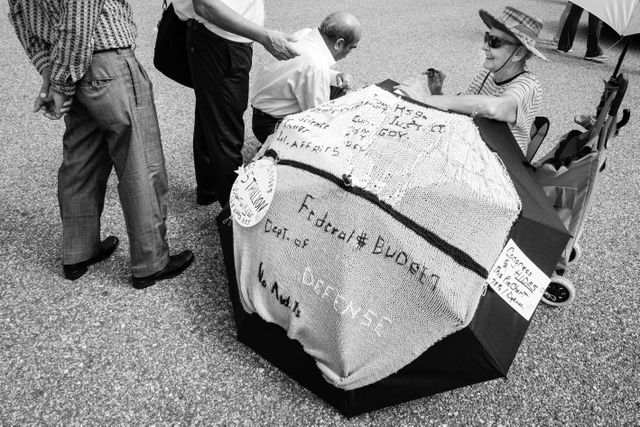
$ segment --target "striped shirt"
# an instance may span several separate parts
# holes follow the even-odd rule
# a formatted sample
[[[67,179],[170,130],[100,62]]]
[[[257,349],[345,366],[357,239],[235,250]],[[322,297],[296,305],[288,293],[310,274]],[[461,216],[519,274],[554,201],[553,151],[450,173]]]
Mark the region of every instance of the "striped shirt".
[[[517,102],[516,121],[508,124],[520,148],[526,155],[528,146],[530,142],[530,135],[531,127],[539,109],[541,103],[542,91],[540,83],[536,76],[530,72],[526,71],[506,81],[497,83],[494,78],[494,74],[483,68],[475,77],[463,95],[480,95],[499,96],[508,95],[513,97]]]
[[[86,72],[91,62],[94,51],[133,46],[136,35],[136,28],[133,19],[131,7],[126,0],[9,0],[9,18],[21,43],[34,66],[40,74],[48,66],[51,71],[51,86],[54,90],[69,95],[74,95],[76,85]]]

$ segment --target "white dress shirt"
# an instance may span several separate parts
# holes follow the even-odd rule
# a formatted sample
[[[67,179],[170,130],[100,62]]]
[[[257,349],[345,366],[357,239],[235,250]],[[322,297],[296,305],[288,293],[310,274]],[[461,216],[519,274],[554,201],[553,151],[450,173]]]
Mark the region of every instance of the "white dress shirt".
[[[300,40],[294,44],[301,54],[294,58],[283,62],[270,57],[258,75],[253,88],[254,93],[251,102],[252,106],[274,117],[279,118],[308,109],[329,101],[330,93],[330,86],[336,84],[337,71],[330,69],[336,62],[320,33],[318,29],[304,29],[295,33]]]
[[[189,19],[195,19],[195,13],[193,7],[192,0],[172,0],[173,7],[176,14],[181,20],[185,21]]]
[[[176,15],[182,20],[195,19],[206,27],[210,31],[230,41],[245,43],[249,43],[253,41],[224,30],[208,21],[195,13],[193,7],[192,0],[174,0],[172,1]],[[220,0],[220,1],[246,19],[260,26],[264,26],[264,0]]]

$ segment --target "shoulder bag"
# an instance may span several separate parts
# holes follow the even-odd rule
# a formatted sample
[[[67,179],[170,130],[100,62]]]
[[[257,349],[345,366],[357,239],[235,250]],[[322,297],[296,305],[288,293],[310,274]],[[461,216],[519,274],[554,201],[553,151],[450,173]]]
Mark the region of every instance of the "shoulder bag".
[[[187,22],[183,21],[177,16],[171,3],[167,5],[167,1],[164,0],[162,16],[157,27],[157,36],[155,45],[153,62],[155,67],[166,76],[175,81],[188,87],[192,88],[191,74],[188,61],[186,47],[186,34]]]

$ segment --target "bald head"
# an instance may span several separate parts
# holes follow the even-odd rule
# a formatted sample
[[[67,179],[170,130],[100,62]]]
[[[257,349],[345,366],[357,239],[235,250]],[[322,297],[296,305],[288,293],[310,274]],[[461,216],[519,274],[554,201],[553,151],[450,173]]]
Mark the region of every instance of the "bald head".
[[[332,52],[333,56],[337,60],[344,58],[350,51],[356,47],[361,37],[362,33],[361,25],[355,16],[345,11],[333,12],[325,18],[320,25],[319,30],[325,41]]]

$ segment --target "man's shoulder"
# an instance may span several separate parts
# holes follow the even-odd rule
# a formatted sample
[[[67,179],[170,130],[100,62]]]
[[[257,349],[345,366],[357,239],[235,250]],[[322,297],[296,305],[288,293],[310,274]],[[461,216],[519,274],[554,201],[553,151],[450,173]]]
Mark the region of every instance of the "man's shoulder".
[[[304,38],[308,38],[313,31],[311,28],[303,28],[293,33],[293,35],[299,39],[300,40]]]
[[[269,69],[271,74],[281,74],[300,73],[305,74],[329,71],[330,67],[321,60],[316,50],[309,46],[297,44],[299,55],[291,59],[284,61],[278,60],[271,58],[265,67]]]
[[[326,59],[326,53],[321,50],[324,46],[318,43],[318,42],[312,35],[308,35],[297,42],[296,46],[301,55],[293,59],[302,65],[312,67],[329,68]]]

